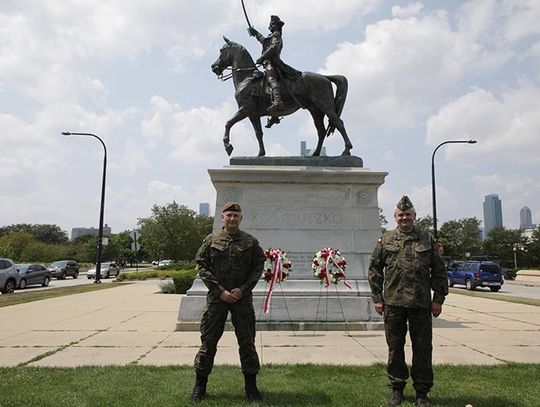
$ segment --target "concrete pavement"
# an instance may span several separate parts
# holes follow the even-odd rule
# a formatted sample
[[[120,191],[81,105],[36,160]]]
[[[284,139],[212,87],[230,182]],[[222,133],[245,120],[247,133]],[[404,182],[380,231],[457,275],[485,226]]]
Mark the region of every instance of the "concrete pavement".
[[[199,334],[195,332],[176,332],[175,329],[181,295],[161,294],[156,280],[146,280],[109,289],[0,308],[0,366],[28,365],[33,366],[143,365],[191,365],[199,345]],[[538,307],[454,294],[450,294],[443,308],[443,315],[434,321],[434,363],[490,365],[511,362],[540,363],[540,315]],[[387,351],[383,331],[360,331],[342,332],[330,331],[276,332],[259,331],[257,335],[257,347],[262,364],[313,363],[367,365],[386,361]],[[233,332],[224,332],[216,358],[216,364],[239,364],[236,341]],[[406,352],[410,360],[410,343]]]

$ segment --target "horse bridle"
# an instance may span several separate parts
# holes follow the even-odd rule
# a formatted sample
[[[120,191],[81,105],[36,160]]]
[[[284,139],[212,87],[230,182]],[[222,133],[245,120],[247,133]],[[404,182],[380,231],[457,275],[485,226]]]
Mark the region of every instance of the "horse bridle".
[[[223,82],[232,78],[234,73],[236,72],[243,71],[251,71],[258,70],[256,64],[255,69],[251,67],[247,68],[224,68],[221,74],[216,77]],[[223,72],[227,70],[231,70],[231,72],[227,74],[224,75]]]

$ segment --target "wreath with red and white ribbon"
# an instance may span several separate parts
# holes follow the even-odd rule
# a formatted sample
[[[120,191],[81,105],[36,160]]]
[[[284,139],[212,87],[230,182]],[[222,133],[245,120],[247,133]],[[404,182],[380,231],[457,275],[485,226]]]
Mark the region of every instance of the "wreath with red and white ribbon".
[[[319,279],[327,288],[330,283],[338,284],[341,279],[346,287],[351,288],[351,287],[347,282],[345,278],[345,270],[347,266],[347,262],[340,252],[339,250],[329,247],[325,247],[316,253],[312,261],[312,269],[315,277]]]
[[[269,311],[272,294],[275,284],[281,284],[281,282],[287,279],[290,271],[292,271],[292,264],[288,259],[285,252],[280,249],[270,248],[265,251],[265,257],[266,257],[263,275],[263,279],[269,284],[268,287],[264,302],[264,313],[268,313]]]

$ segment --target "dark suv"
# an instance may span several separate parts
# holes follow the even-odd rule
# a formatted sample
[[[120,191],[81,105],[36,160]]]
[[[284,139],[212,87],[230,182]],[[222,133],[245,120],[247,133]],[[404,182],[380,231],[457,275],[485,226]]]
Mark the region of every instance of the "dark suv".
[[[77,262],[73,260],[63,260],[57,261],[52,263],[49,269],[52,273],[52,277],[59,279],[64,279],[68,276],[72,276],[74,279],[78,278],[79,272],[79,266]]]
[[[448,284],[450,288],[455,284],[464,284],[468,290],[474,290],[478,287],[489,287],[491,291],[495,292],[499,291],[504,282],[501,267],[496,263],[488,261],[469,261],[465,262],[456,262],[449,267],[448,272]]]

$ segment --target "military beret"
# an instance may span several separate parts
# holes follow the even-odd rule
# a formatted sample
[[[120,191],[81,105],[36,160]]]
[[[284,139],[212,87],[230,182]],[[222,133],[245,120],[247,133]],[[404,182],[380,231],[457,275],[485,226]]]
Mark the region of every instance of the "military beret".
[[[409,198],[409,197],[405,195],[401,197],[401,198],[396,205],[396,208],[402,211],[406,211],[412,208],[414,208],[414,206],[412,202]]]
[[[229,211],[236,212],[241,212],[241,208],[239,204],[237,202],[233,202],[229,201],[230,202],[226,202],[223,206],[222,213],[225,212]]]

